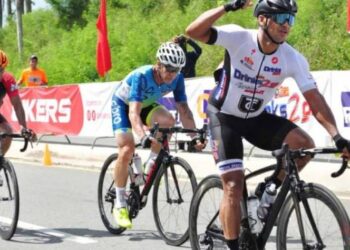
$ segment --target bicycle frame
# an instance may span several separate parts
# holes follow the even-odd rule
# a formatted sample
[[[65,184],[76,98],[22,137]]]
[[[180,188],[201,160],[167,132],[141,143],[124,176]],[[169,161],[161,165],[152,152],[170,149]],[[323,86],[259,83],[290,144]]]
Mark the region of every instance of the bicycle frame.
[[[204,141],[206,137],[206,132],[207,128],[205,124],[202,129],[185,129],[180,127],[164,128],[159,128],[158,123],[151,129],[151,133],[154,137],[158,131],[161,133],[161,137],[159,140],[162,145],[159,153],[156,159],[154,164],[151,168],[150,172],[147,177],[146,182],[140,194],[139,187],[133,188],[139,194],[141,203],[141,209],[145,206],[147,202],[147,198],[153,184],[162,166],[166,166],[171,162],[172,158],[170,154],[169,141],[169,134],[176,133],[199,133],[200,135],[201,141]],[[171,173],[175,183],[179,199],[179,200],[174,202],[182,202],[182,198],[181,193],[179,189],[177,176],[176,176],[173,165],[171,168]],[[167,201],[172,202],[170,199],[169,190],[169,186],[167,182],[168,178],[167,177],[167,173],[165,173],[166,191],[167,197]]]
[[[147,177],[145,184],[141,192],[140,197],[141,203],[141,207],[145,206],[147,201],[147,197],[156,178],[158,173],[161,168],[162,164],[168,162],[170,157],[169,152],[169,146],[168,139],[166,135],[164,136],[163,134],[161,142],[162,143],[162,147],[156,159],[154,164],[151,168],[150,172]],[[176,178],[176,175],[174,175],[174,178]],[[168,185],[166,185],[166,188],[168,188]]]

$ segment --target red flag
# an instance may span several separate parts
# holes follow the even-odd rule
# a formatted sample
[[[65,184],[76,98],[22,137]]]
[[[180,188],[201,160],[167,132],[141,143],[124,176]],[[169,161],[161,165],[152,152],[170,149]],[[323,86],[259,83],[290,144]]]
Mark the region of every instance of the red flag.
[[[99,75],[103,77],[111,68],[112,64],[111,63],[111,58],[110,49],[108,41],[107,27],[106,12],[106,0],[100,0],[100,10],[96,25],[98,30],[98,39],[97,43],[96,60],[96,67]]]
[[[350,33],[350,0],[348,0],[347,13],[347,32]]]

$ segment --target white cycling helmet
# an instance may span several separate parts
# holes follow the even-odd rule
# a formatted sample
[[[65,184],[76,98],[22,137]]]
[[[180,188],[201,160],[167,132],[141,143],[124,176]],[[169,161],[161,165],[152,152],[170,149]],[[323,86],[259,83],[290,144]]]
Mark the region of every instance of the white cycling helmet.
[[[181,68],[185,66],[186,60],[185,54],[181,47],[177,44],[172,42],[166,42],[161,45],[158,50],[156,55],[159,62],[163,64],[164,65],[168,65],[177,68]]]

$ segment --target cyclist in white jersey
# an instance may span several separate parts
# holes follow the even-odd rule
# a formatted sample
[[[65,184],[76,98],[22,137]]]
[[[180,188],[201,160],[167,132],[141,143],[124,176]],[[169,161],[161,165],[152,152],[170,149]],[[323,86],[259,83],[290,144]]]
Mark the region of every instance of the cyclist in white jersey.
[[[290,148],[311,148],[315,146],[311,137],[299,127],[288,120],[268,113],[264,110],[265,106],[273,97],[277,87],[288,77],[294,78],[308,103],[315,117],[333,138],[338,148],[343,150],[343,157],[349,157],[349,142],[340,135],[332,112],[317,88],[315,81],[309,71],[309,65],[305,58],[285,41],[295,21],[297,6],[295,0],[259,0],[254,9],[254,15],[257,19],[259,27],[257,31],[246,30],[236,25],[227,25],[219,27],[213,26],[216,21],[228,12],[246,8],[252,6],[252,0],[235,0],[230,3],[207,11],[202,14],[187,27],[186,32],[188,36],[205,43],[219,45],[225,48],[224,65],[216,86],[210,95],[208,109],[209,125],[211,134],[213,155],[220,173],[224,191],[224,195],[220,208],[220,218],[223,228],[226,241],[229,249],[239,249],[240,201],[242,196],[243,182],[243,152],[242,137],[259,148],[267,150],[279,149],[283,143],[289,144]],[[310,158],[306,157],[296,162],[300,170],[306,165]],[[272,181],[279,187],[284,176],[280,176]]]

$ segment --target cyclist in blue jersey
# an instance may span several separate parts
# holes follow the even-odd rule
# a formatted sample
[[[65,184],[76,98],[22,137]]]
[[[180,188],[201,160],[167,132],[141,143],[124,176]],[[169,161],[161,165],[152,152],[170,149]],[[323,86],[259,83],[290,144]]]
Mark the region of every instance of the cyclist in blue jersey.
[[[263,109],[273,97],[277,87],[288,77],[294,78],[308,103],[317,121],[326,129],[338,148],[343,151],[343,157],[349,158],[349,142],[340,135],[333,115],[331,110],[318,90],[315,81],[309,71],[309,66],[305,58],[289,44],[285,42],[294,23],[297,10],[296,0],[259,0],[254,10],[254,14],[259,26],[258,30],[248,30],[236,25],[213,26],[215,22],[228,12],[246,8],[252,5],[252,0],[235,0],[227,4],[207,11],[202,14],[187,27],[186,32],[188,36],[208,44],[216,44],[225,48],[225,55],[223,69],[217,85],[210,95],[208,108],[209,126],[212,142],[212,148],[215,161],[222,180],[224,194],[220,207],[220,218],[228,248],[238,250],[239,246],[240,214],[240,203],[242,195],[244,173],[243,172],[243,150],[242,137],[259,148],[272,151],[279,148],[286,142],[292,149],[301,148],[311,148],[315,146],[311,137],[295,124],[286,119],[268,113]],[[297,161],[299,171],[309,162],[309,156]],[[272,181],[279,187],[283,178],[283,173]]]
[[[185,91],[184,77],[180,72],[181,68],[185,65],[185,54],[178,44],[168,42],[161,45],[157,52],[157,63],[154,65],[149,65],[138,68],[127,75],[122,81],[116,89],[112,99],[112,123],[115,134],[119,152],[114,174],[115,178],[116,200],[113,212],[115,219],[120,227],[131,228],[132,224],[129,218],[128,211],[126,207],[125,190],[128,174],[128,165],[133,155],[135,149],[132,129],[141,140],[142,148],[148,148],[152,146],[152,157],[156,156],[160,149],[159,145],[155,139],[146,134],[147,127],[152,126],[155,122],[159,123],[160,127],[171,127],[175,125],[175,120],[169,111],[157,102],[163,96],[171,92],[173,93],[180,119],[185,128],[195,128],[195,123],[192,113],[189,108]],[[193,135],[191,135],[196,148],[200,150],[205,146]]]

